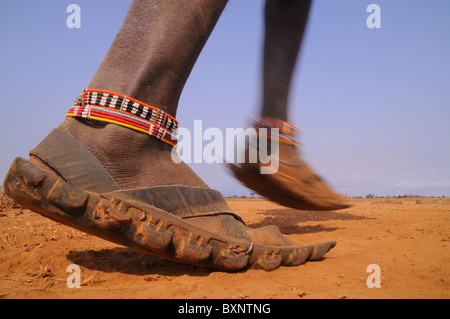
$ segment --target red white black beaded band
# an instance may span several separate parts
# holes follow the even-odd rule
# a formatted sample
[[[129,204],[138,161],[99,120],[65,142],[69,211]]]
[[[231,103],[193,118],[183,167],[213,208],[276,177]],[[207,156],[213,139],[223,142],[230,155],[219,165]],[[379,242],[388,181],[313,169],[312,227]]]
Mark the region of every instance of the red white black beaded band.
[[[176,146],[177,142],[176,131],[178,127],[178,122],[170,115],[159,109],[129,97],[113,92],[102,90],[86,89],[81,92],[74,105],[75,107],[71,108],[66,115],[66,117],[74,117],[83,118],[111,123],[125,127],[148,134],[172,146]]]
[[[144,103],[127,96],[110,91],[93,89],[84,89],[80,94],[75,103],[75,106],[80,106],[86,104],[112,108],[121,111],[125,111],[153,123],[157,126],[165,128],[170,131],[175,132],[178,126],[178,121],[165,112],[157,108]]]
[[[261,116],[252,122],[252,126],[257,129],[262,128],[267,128],[267,138],[272,139],[278,139],[280,143],[292,145],[299,145],[299,137],[300,129],[291,124],[286,121],[266,116]],[[277,136],[272,136],[272,132],[271,128],[278,128],[279,130]]]

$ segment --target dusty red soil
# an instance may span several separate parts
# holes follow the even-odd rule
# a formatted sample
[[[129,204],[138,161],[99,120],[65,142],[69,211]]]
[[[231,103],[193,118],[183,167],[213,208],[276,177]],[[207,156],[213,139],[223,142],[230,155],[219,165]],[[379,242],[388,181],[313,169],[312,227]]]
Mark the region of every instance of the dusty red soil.
[[[180,264],[141,254],[54,222],[30,211],[16,206],[5,197],[0,197],[0,298],[221,298],[225,299],[284,298],[288,299],[309,298],[417,298],[421,299],[430,298],[446,299],[450,297],[450,198],[395,198],[351,199],[352,208],[335,212],[320,212],[298,211],[282,207],[263,199],[228,199],[229,204],[251,227],[274,224],[293,240],[299,243],[309,243],[336,238],[338,244],[323,260],[292,267],[283,267],[271,272],[252,269],[235,273],[227,273]],[[69,275],[66,268],[71,264],[79,265],[81,272],[81,288],[68,288],[66,281]],[[367,271],[367,266],[377,264],[381,269],[380,288],[368,288],[367,279],[372,273]]]

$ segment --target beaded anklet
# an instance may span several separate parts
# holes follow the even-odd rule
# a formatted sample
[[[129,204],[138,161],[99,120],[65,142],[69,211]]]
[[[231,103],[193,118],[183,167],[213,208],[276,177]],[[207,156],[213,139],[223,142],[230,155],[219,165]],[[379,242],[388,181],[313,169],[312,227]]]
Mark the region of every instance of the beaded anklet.
[[[172,146],[177,144],[176,132],[178,127],[178,122],[171,116],[162,110],[121,94],[104,90],[86,89],[81,92],[74,105],[75,107],[71,108],[66,115],[66,117],[76,117],[89,119],[111,123],[115,124],[148,134]]]
[[[299,146],[298,138],[300,131],[300,129],[291,124],[286,121],[266,116],[261,116],[253,122],[252,126],[257,129],[262,128],[266,128],[267,132],[266,137],[269,139],[278,139],[279,142],[285,144]],[[278,128],[279,130],[278,134],[276,135],[272,132],[271,128]],[[260,136],[260,130],[257,130],[257,131]]]

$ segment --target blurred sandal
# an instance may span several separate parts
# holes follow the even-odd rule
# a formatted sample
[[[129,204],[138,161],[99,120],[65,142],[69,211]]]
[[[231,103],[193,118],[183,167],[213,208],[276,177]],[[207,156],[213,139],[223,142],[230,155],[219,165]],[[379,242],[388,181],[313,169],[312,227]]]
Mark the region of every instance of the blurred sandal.
[[[293,209],[318,211],[343,209],[350,207],[344,197],[335,193],[331,189],[301,158],[297,150],[298,142],[298,128],[284,121],[268,117],[262,117],[253,124],[257,132],[259,143],[254,140],[249,142],[245,151],[245,158],[244,163],[238,165],[232,164],[228,165],[236,178],[246,186],[272,201]],[[263,149],[261,154],[269,154],[270,161],[262,161],[259,155],[262,137],[267,142]],[[270,149],[270,145],[276,145],[278,152]],[[256,155],[252,161],[251,156],[252,152]],[[277,132],[272,131],[276,128]]]

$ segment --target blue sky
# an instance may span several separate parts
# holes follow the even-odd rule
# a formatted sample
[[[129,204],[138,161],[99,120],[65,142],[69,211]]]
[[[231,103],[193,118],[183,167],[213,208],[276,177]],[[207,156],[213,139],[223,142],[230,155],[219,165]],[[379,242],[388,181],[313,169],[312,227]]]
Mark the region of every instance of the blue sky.
[[[417,194],[427,196],[450,195],[450,0],[344,0],[316,0],[313,4],[310,19],[296,71],[290,101],[292,122],[302,129],[302,152],[305,160],[339,192],[353,196]],[[81,89],[87,86],[113,40],[129,7],[130,0],[111,1],[101,0],[42,1],[2,0],[0,6],[0,86],[1,102],[0,132],[1,136],[0,179],[4,177],[14,157],[24,156],[64,119],[64,115]],[[249,119],[258,109],[260,96],[264,1],[259,0],[230,0],[196,65],[182,95],[177,117],[183,127],[192,128],[194,119],[203,119],[203,127],[245,127]],[[222,164],[189,164],[210,186],[226,195],[249,195],[251,191],[243,187],[229,175]],[[70,29],[66,27],[67,7],[72,2],[81,7],[81,29]],[[368,29],[366,7],[373,2],[381,7],[381,29]]]

